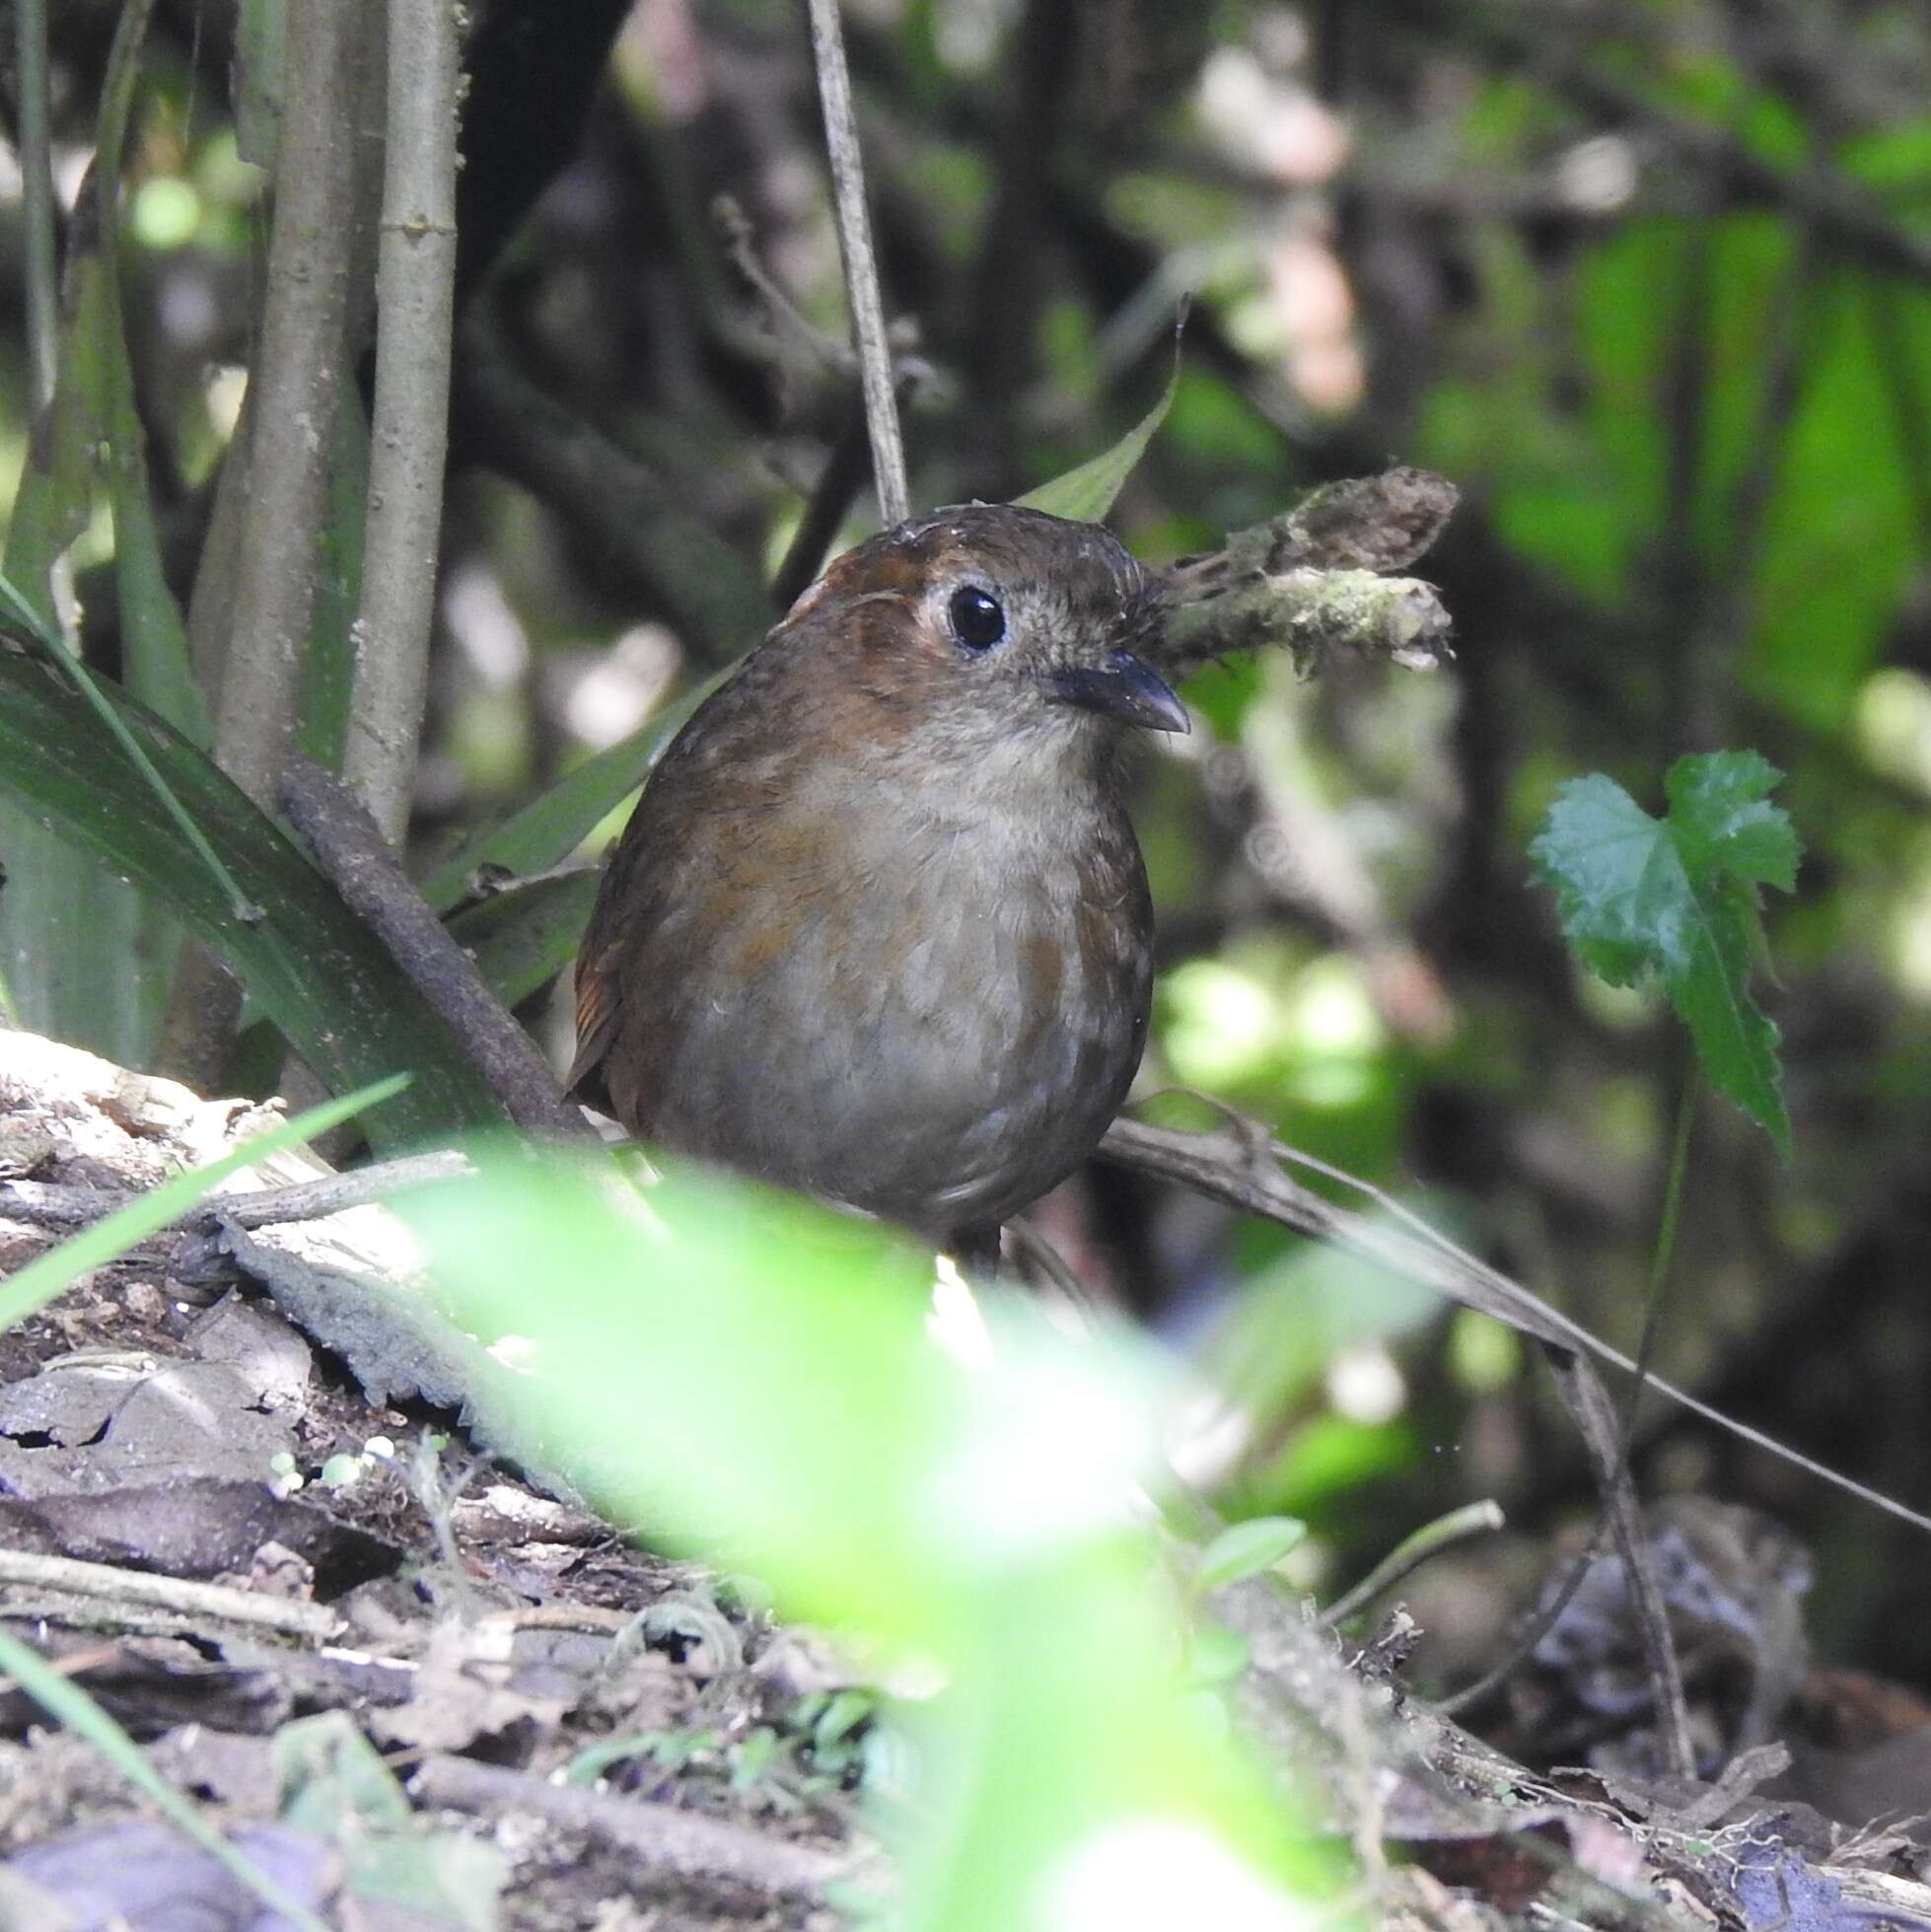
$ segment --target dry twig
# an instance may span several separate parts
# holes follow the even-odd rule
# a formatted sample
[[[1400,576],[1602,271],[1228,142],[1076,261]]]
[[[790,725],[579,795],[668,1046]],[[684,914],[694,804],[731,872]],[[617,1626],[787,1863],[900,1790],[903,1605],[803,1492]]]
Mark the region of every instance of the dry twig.
[[[412,1795],[423,1805],[479,1814],[519,1811],[533,1814],[560,1830],[582,1833],[632,1857],[644,1868],[734,1885],[780,1896],[814,1896],[850,1870],[847,1858],[805,1845],[790,1843],[698,1813],[575,1786],[554,1784],[528,1774],[440,1752],[424,1758],[411,1777]]]

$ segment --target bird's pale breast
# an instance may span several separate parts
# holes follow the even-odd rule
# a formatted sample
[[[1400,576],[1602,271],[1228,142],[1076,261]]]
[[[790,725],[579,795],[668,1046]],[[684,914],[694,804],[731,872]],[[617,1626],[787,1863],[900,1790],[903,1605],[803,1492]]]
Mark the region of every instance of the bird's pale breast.
[[[1057,1182],[1089,1153],[1120,1105],[1138,1063],[1148,1011],[1150,907],[1138,847],[1122,812],[1096,784],[1053,796],[962,807],[957,800],[879,799],[861,820],[791,793],[777,810],[730,812],[706,819],[683,850],[658,914],[632,935],[621,969],[630,996],[611,1065],[630,1092],[613,1091],[619,1111],[649,1138],[939,1233],[1001,1220]]]

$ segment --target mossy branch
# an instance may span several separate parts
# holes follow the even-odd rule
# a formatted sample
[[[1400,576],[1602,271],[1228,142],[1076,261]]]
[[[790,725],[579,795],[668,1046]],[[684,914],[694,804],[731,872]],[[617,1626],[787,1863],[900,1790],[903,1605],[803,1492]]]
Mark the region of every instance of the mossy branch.
[[[1458,501],[1454,485],[1427,471],[1395,467],[1382,475],[1322,486],[1281,516],[1230,536],[1218,551],[1180,560],[1164,573],[1167,601],[1164,667],[1180,674],[1212,660],[1274,646],[1288,648],[1304,676],[1318,670],[1340,649],[1385,656],[1414,668],[1431,667],[1448,653],[1452,623],[1435,588],[1418,579],[1396,574],[1428,551]]]

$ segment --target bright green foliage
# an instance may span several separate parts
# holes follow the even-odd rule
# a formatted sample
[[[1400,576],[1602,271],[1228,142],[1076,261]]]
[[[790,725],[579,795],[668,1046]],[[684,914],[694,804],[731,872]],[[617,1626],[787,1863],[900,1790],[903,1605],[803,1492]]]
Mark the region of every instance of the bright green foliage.
[[[1564,785],[1530,850],[1537,873],[1556,891],[1562,926],[1585,965],[1612,985],[1632,986],[1653,974],[1689,1030],[1708,1079],[1755,1119],[1787,1154],[1790,1128],[1781,1090],[1777,1028],[1752,1002],[1747,980],[1761,938],[1756,916],[1760,886],[1793,891],[1801,845],[1786,814],[1767,799],[1780,774],[1755,752],[1724,752],[1681,757],[1665,778],[1669,809],[1662,821],[1650,817],[1616,782],[1598,772]]]
[[[1305,1538],[1307,1526],[1294,1518],[1258,1517],[1231,1526],[1214,1538],[1202,1553],[1194,1581],[1197,1590],[1211,1592],[1264,1573],[1298,1546]]]
[[[188,847],[168,808],[128,756],[122,742],[81,696],[33,660],[0,652],[0,796],[35,812],[67,846],[164,899],[173,915],[232,966],[261,1010],[322,1080],[342,1091],[404,1069],[418,1076],[410,1090],[373,1112],[366,1124],[372,1143],[386,1150],[502,1119],[501,1106],[423,999],[399,974],[381,946],[287,838],[207,757],[107,681],[96,692],[166,783],[167,792],[186,812],[256,917],[241,917],[230,894]]]
[[[1152,1466],[1162,1413],[1175,1392],[1142,1345],[1068,1342],[1029,1305],[986,1304],[986,1360],[962,1367],[927,1335],[928,1259],[891,1235],[749,1185],[674,1173],[641,1201],[596,1171],[483,1150],[483,1181],[426,1189],[397,1203],[421,1236],[444,1306],[519,1367],[519,1399],[532,1427],[598,1507],[649,1540],[754,1566],[776,1589],[780,1609],[867,1638],[871,1655],[940,1673],[943,1692],[881,1720],[906,1732],[909,1801],[873,1821],[900,1851],[903,1923],[922,1932],[1014,1932],[1088,1923],[1164,1922],[1186,1901],[1219,1928],[1292,1925],[1309,1891],[1333,1897],[1334,1861],[1312,1847],[1292,1802],[1258,1775],[1186,1681],[1178,1593],[1161,1588],[1156,1545],[1138,1525],[1137,1475]],[[1280,1549],[1281,1525],[1242,1533],[1249,1558]],[[1125,1900],[1161,1903],[1144,1921],[1121,1915]],[[532,1294],[536,1276],[569,1283],[568,1294]]]
[[[1108,450],[1016,499],[1018,504],[1070,520],[1096,522],[1104,519],[1163,422],[1173,402],[1180,379],[1180,362],[1177,348],[1175,367],[1158,400],[1145,416]]]

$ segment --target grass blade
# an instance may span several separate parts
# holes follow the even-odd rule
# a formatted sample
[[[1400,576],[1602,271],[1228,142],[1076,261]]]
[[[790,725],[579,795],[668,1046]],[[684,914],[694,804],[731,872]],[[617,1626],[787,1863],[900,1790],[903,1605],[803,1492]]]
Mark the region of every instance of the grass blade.
[[[407,1075],[398,1075],[314,1109],[250,1140],[218,1161],[178,1176],[35,1259],[0,1285],[0,1330],[4,1330],[58,1295],[82,1274],[108,1262],[197,1206],[223,1179],[271,1155],[314,1138],[399,1093],[408,1083]]]
[[[196,1807],[154,1768],[134,1741],[83,1688],[53,1669],[27,1645],[0,1629],[0,1670],[4,1670],[47,1714],[93,1746],[103,1757],[187,1836],[218,1861],[268,1907],[304,1932],[329,1932],[328,1926],[241,1852],[203,1819]]]

